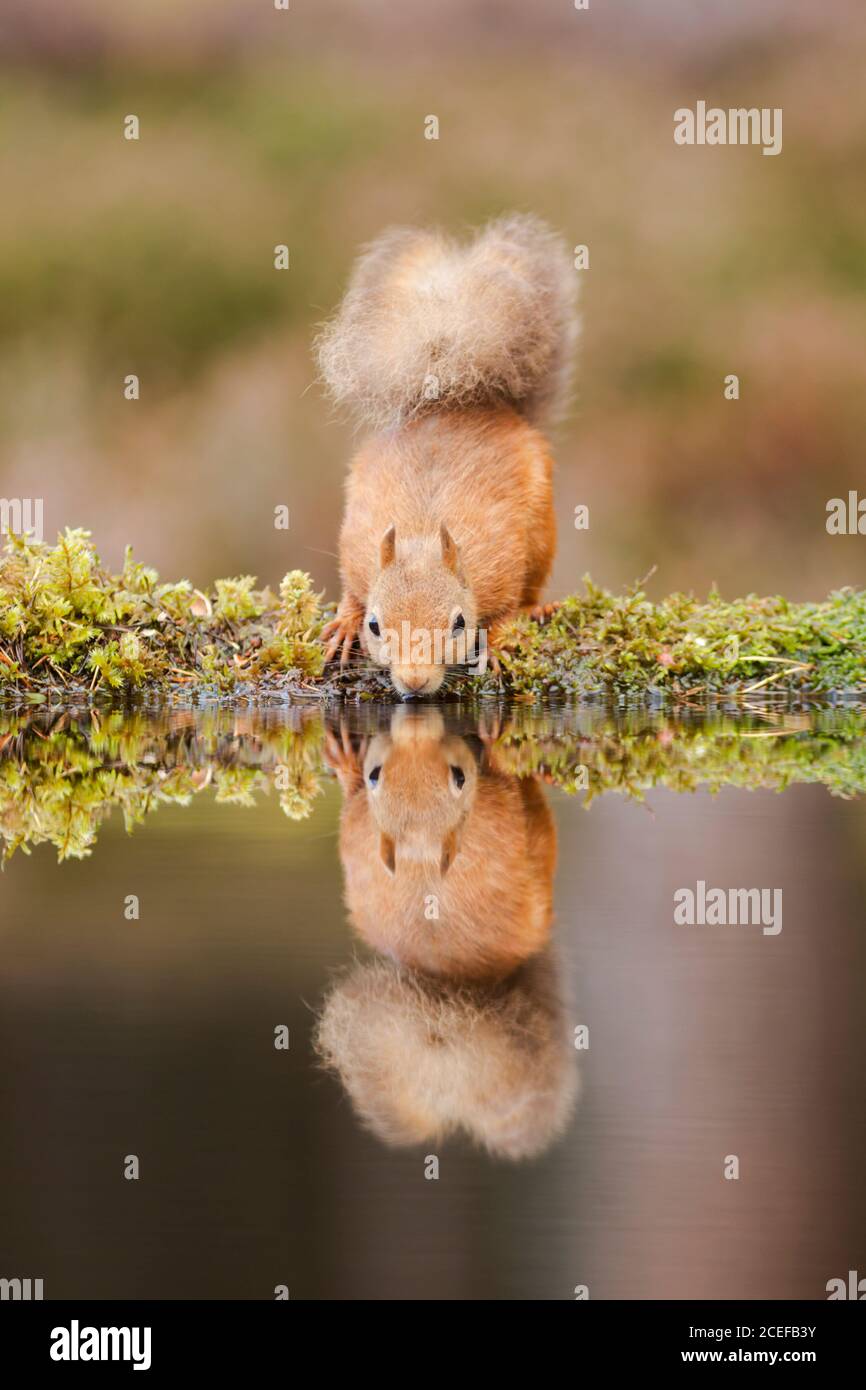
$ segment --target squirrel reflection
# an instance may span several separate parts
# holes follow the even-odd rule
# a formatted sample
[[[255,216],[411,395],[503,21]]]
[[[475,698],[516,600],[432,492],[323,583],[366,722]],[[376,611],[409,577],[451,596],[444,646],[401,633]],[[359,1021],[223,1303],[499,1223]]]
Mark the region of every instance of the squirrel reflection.
[[[440,1138],[461,1129],[495,1155],[518,1159],[541,1153],[564,1128],[576,1096],[577,1077],[550,939],[556,830],[542,790],[533,778],[518,778],[501,767],[491,739],[450,733],[439,709],[397,707],[388,727],[353,745],[347,732],[327,734],[327,757],[344,789],[340,847],[350,921],[377,957],[354,966],[327,995],[315,1040],[321,1058],[338,1074],[363,1121],[385,1143],[404,1145]]]

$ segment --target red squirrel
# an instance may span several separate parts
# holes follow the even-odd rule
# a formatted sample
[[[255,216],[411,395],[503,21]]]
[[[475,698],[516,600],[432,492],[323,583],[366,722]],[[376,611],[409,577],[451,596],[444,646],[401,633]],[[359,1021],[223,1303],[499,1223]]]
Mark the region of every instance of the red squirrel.
[[[492,222],[465,245],[432,231],[398,228],[385,233],[362,253],[339,311],[319,336],[318,353],[323,378],[336,402],[349,406],[370,431],[350,463],[340,547],[342,594],[337,613],[323,632],[329,661],[339,649],[345,665],[356,637],[372,663],[389,669],[394,689],[405,698],[433,695],[441,686],[449,665],[468,664],[482,632],[494,652],[498,626],[520,612],[536,609],[556,551],[551,456],[538,424],[556,414],[563,404],[577,329],[574,311],[575,274],[563,243],[533,216],[513,215]]]
[[[382,1141],[395,1145],[433,1142],[461,1129],[495,1155],[516,1160],[540,1154],[566,1128],[578,1090],[576,1055],[569,1033],[561,965],[551,937],[556,843],[555,822],[535,777],[518,777],[500,762],[494,743],[449,731],[440,708],[400,706],[389,722],[355,747],[347,729],[326,731],[326,758],[344,788],[340,850],[350,922],[376,956],[358,962],[329,990],[317,1023],[314,1042],[320,1059],[340,1078],[361,1118]]]
[[[396,708],[389,729],[374,733],[359,755],[340,748],[329,730],[326,757],[341,777],[345,797],[341,821],[340,850],[351,922],[367,944],[410,968],[454,979],[493,979],[507,975],[546,946],[551,932],[556,839],[554,822],[543,793],[533,777],[519,778],[498,767],[495,749],[487,749],[480,767],[466,739],[448,731],[439,708]],[[436,898],[435,923],[424,912],[430,893]]]

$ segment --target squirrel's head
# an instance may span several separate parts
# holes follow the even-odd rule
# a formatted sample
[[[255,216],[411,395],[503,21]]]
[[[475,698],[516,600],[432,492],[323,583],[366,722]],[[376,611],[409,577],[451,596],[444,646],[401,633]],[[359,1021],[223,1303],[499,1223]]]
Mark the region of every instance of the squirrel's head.
[[[462,569],[458,548],[444,523],[437,536],[398,541],[394,524],[385,532],[380,544],[379,569],[369,595],[362,631],[362,643],[373,662],[389,669],[394,686],[405,699],[434,694],[442,685],[448,666],[465,665],[472,660],[476,642],[477,606]]]
[[[350,921],[365,943],[406,967],[453,980],[502,980],[544,947],[551,931],[556,838],[554,822],[537,781],[494,766],[480,737],[462,736],[448,726],[444,707],[427,704],[394,707],[390,723],[363,740],[341,818],[340,849]]]
[[[409,861],[436,863],[443,877],[459,851],[461,828],[475,800],[478,778],[476,759],[465,739],[447,733],[439,711],[430,708],[410,716],[409,709],[399,709],[388,733],[375,734],[366,752],[363,774],[371,811],[380,831],[380,857],[390,875],[396,872],[397,853]]]

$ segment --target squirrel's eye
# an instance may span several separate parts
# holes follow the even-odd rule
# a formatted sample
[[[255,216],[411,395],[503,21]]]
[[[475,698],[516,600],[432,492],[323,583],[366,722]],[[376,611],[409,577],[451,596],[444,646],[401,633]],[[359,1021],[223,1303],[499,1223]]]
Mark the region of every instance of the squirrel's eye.
[[[453,623],[452,630],[454,634],[462,631],[465,629],[465,619],[461,612],[459,613]]]
[[[371,769],[368,775],[368,781],[371,787],[375,788],[378,783],[381,771],[381,765],[378,765]]]
[[[457,791],[461,791],[465,783],[465,774],[461,768],[455,765],[451,765],[450,770]]]
[[[374,616],[371,616],[368,622],[369,629],[374,636],[379,637],[380,635],[380,629],[378,621]]]

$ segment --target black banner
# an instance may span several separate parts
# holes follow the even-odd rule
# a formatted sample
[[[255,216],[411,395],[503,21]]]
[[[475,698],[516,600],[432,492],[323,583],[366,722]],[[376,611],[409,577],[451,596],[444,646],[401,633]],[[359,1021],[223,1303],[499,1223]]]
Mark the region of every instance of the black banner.
[[[318,1303],[186,1302],[4,1303],[0,1309],[3,1363],[28,1371],[91,1375],[101,1369],[157,1376],[185,1372],[226,1375],[256,1365],[262,1369],[282,1367],[301,1341],[324,1329],[328,1314]],[[864,1320],[859,1310],[836,1302],[585,1302],[545,1325],[566,1335],[574,1351],[611,1371],[636,1367],[663,1371],[680,1366],[723,1365],[807,1365],[826,1372],[857,1364],[863,1344]],[[504,1356],[500,1341],[488,1341],[479,1356],[487,1366],[511,1359],[514,1344],[510,1337]],[[382,1328],[373,1312],[366,1336]],[[334,1336],[322,1346],[331,1360]],[[443,1328],[441,1312],[436,1317],[437,1340]],[[509,1313],[510,1330],[520,1326]]]

